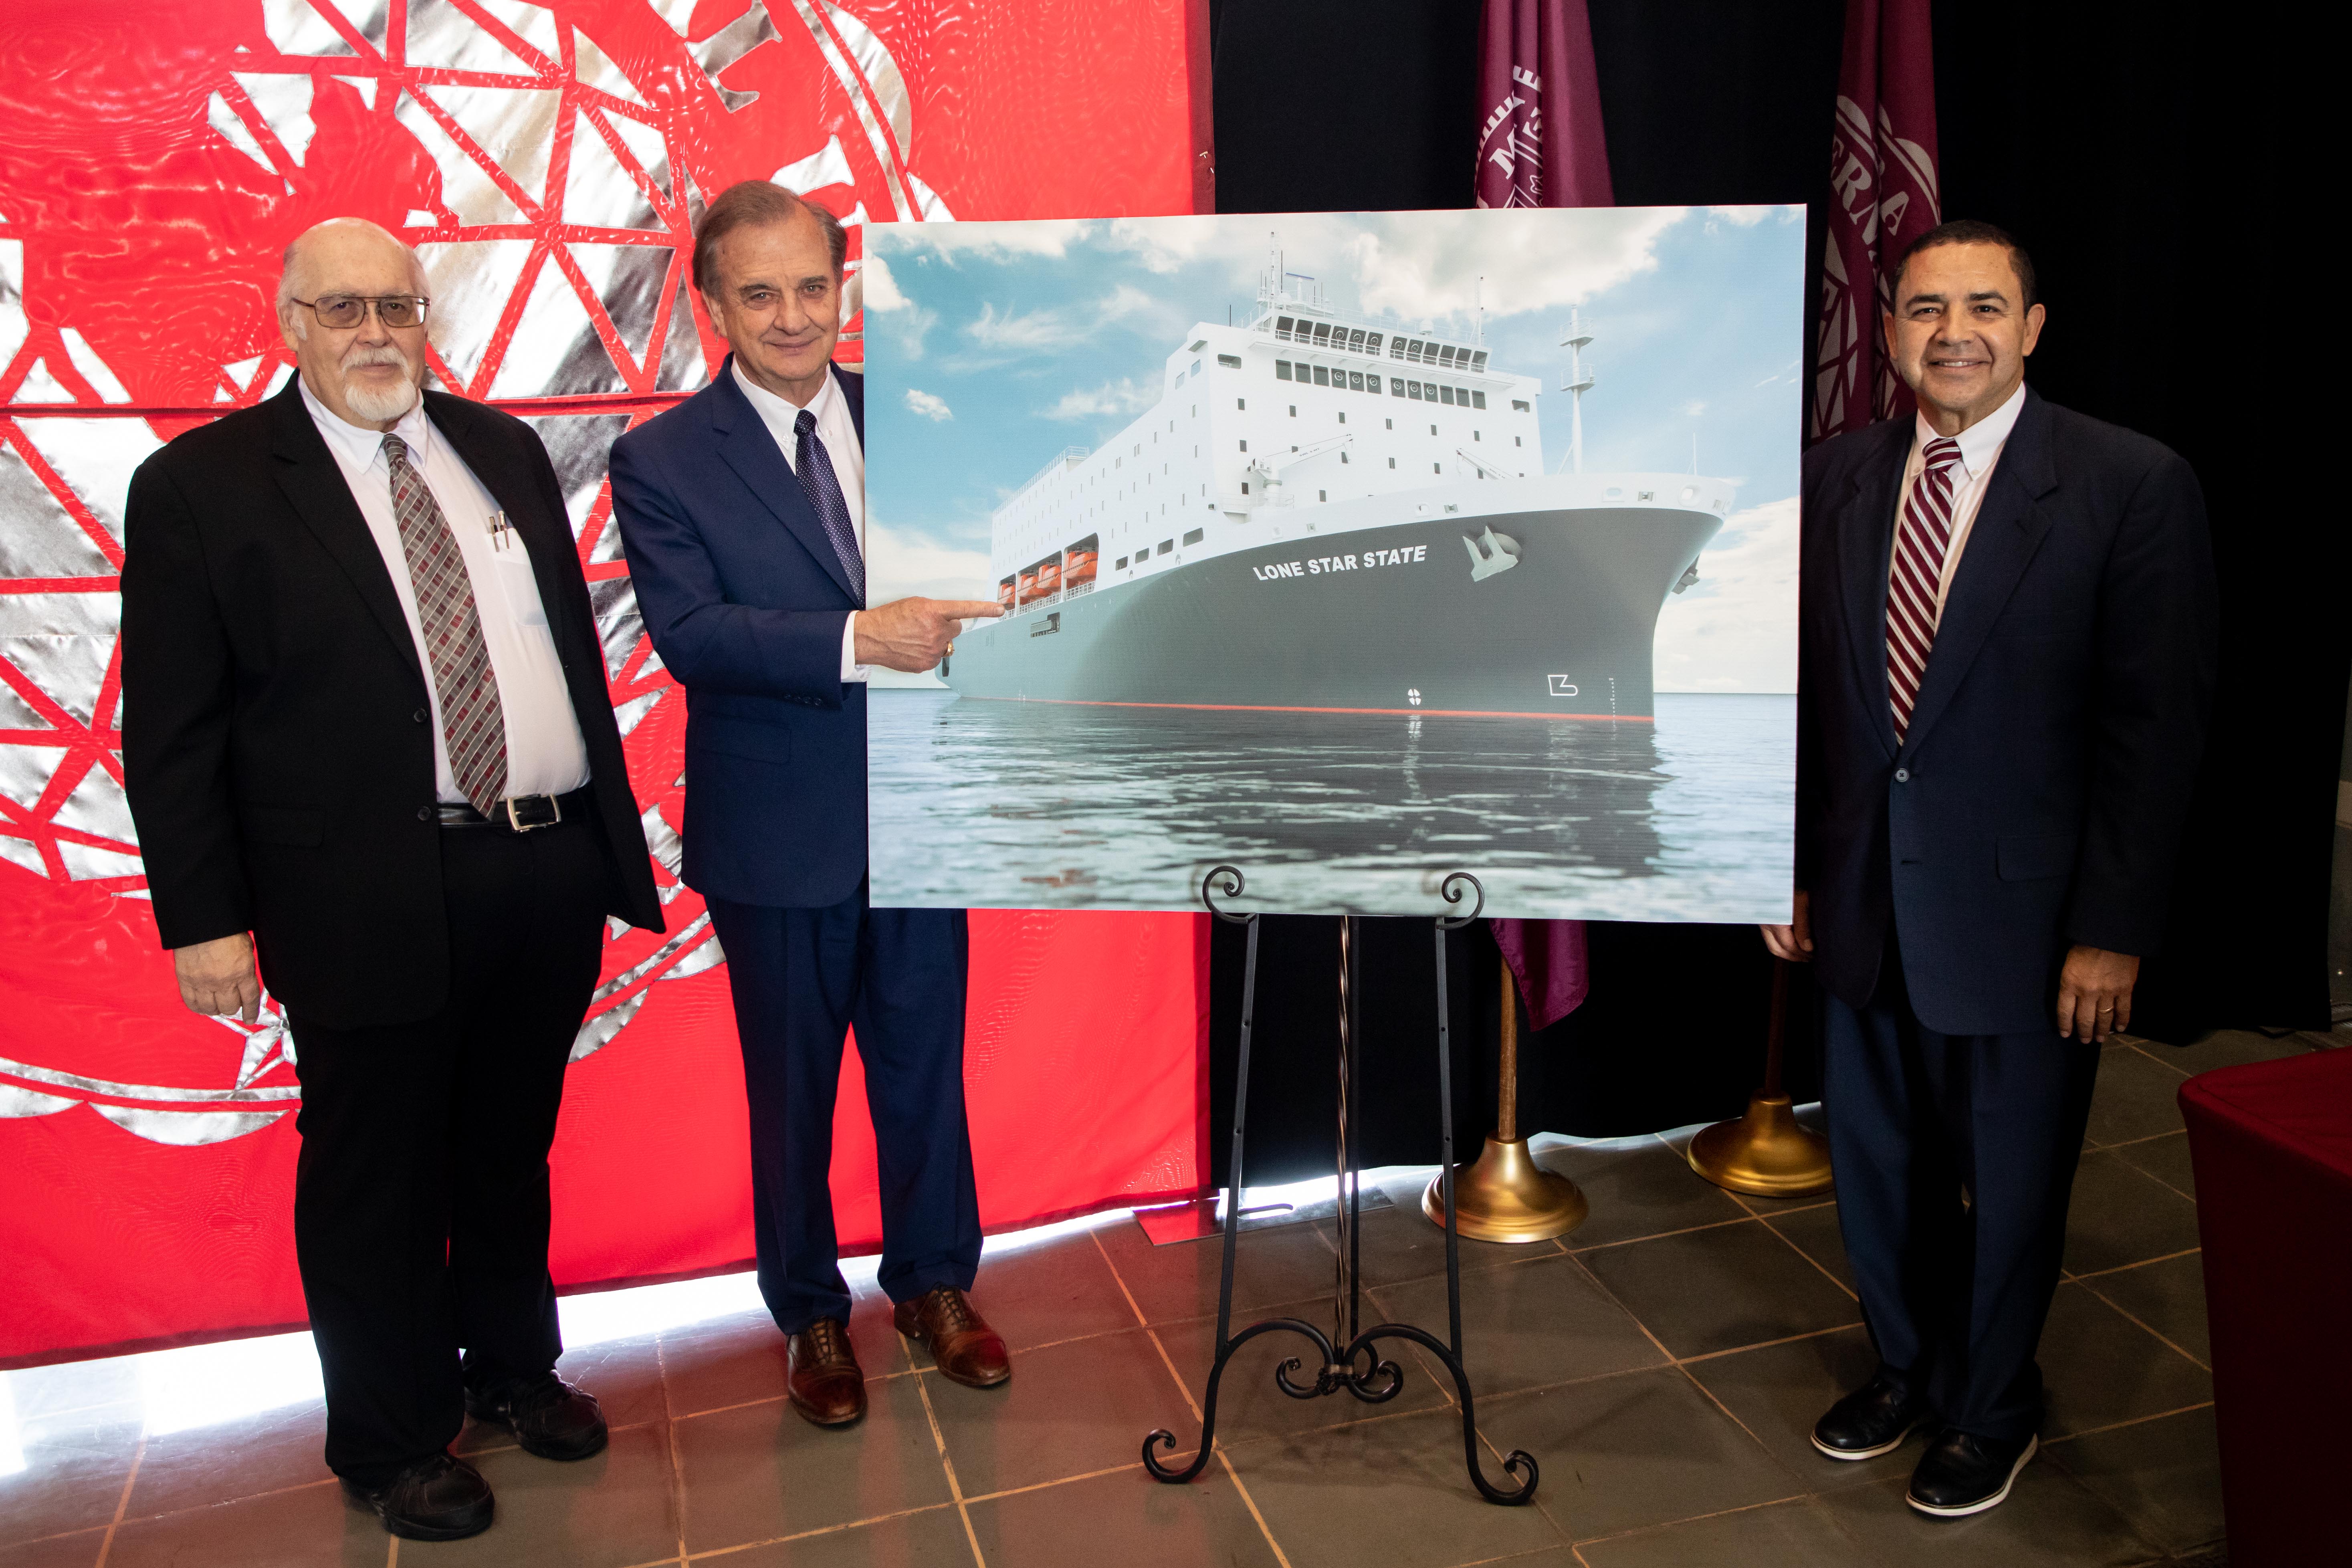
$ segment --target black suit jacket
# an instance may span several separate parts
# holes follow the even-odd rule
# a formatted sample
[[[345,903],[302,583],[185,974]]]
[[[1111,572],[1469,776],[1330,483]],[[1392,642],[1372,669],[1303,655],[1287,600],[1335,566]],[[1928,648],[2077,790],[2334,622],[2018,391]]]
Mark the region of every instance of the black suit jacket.
[[[171,949],[250,930],[266,983],[290,1012],[336,1028],[406,1022],[433,1014],[446,999],[448,957],[426,678],[384,562],[341,473],[291,381],[277,398],[182,435],[140,467],[129,489],[122,590],[123,753],[126,780],[163,943]],[[521,421],[477,403],[426,391],[427,416],[504,509],[529,552],[590,763],[599,831],[612,867],[606,912],[656,931],[663,922],[605,683],[601,648],[558,482],[537,435]]]
[[[1810,890],[1818,974],[1833,994],[1858,1007],[1874,994],[1892,920],[1915,1015],[1930,1028],[1960,1035],[2051,1029],[2057,965],[2074,942],[2142,956],[2157,947],[2215,679],[2216,596],[2202,494],[2186,462],[2157,442],[2049,404],[2029,390],[1963,547],[1906,738],[1898,747],[1886,698],[1885,596],[1897,496],[1915,427],[1906,417],[1822,444],[1804,458],[1798,885]]]

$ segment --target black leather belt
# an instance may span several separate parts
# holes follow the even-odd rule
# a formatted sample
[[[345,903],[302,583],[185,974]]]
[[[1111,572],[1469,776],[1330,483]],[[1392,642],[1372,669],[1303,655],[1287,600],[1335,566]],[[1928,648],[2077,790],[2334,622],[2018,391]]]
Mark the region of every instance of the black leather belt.
[[[486,816],[469,803],[437,803],[438,822],[444,827],[490,827],[519,834],[550,826],[586,815],[591,792],[587,786],[561,795],[540,795],[508,798],[499,802],[495,815]]]

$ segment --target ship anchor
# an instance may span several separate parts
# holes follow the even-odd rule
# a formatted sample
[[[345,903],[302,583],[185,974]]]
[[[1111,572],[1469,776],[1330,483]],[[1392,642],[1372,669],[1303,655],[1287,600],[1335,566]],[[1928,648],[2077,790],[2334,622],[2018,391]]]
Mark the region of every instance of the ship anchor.
[[[1520,562],[1521,547],[1517,540],[1497,532],[1489,525],[1478,540],[1461,536],[1472,562],[1471,577],[1475,584],[1515,567]]]

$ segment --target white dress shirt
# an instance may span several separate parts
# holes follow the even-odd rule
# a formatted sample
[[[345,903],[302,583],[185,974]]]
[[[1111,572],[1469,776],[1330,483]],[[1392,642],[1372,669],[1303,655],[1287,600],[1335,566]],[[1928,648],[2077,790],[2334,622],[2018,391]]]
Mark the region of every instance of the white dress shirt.
[[[861,561],[865,554],[866,534],[863,487],[864,464],[861,445],[844,395],[829,369],[819,390],[805,406],[815,417],[817,437],[824,445],[842,490]],[[802,407],[755,384],[737,363],[731,374],[767,427],[791,469],[797,475],[797,419]],[[845,618],[840,678],[845,682],[867,680],[867,668],[855,661],[855,614]]]
[[[503,714],[509,765],[507,793],[510,796],[564,794],[589,783],[589,763],[526,547],[511,533],[503,548],[495,546],[488,525],[499,504],[425,415],[421,398],[389,433],[354,426],[333,415],[303,384],[300,395],[349,485],[391,577],[426,679],[438,799],[450,804],[466,801],[450,767],[435,680],[390,490],[390,471],[382,443],[388,433],[405,442],[409,460],[431,490],[458,545],[471,584]]]
[[[2025,390],[2022,384],[1999,408],[1954,437],[1960,447],[1959,461],[1950,472],[1952,505],[1950,536],[1937,588],[1935,612],[1938,623],[1965,545],[1998,458],[2021,411]],[[1926,466],[1925,446],[1942,437],[1923,415],[1916,416],[1915,439],[1899,488],[1895,515],[1898,529],[1915,482]],[[1890,581],[1894,566],[1890,553]]]

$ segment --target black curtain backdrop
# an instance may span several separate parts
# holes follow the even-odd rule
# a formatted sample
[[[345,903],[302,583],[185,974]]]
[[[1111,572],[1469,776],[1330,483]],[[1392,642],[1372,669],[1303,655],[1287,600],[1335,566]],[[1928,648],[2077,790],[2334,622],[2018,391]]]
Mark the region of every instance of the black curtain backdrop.
[[[2051,319],[2029,376],[2051,400],[2154,436],[2184,454],[2206,486],[2222,593],[2221,684],[2165,949],[2145,964],[2135,1030],[2179,1042],[2218,1025],[2326,1027],[2326,935],[2333,808],[2347,692],[2347,623],[2335,605],[2347,563],[2340,501],[2307,456],[2330,452],[2299,389],[2305,356],[2331,335],[2299,321],[2291,302],[2325,289],[2323,253],[2294,247],[2282,104],[2296,95],[2283,51],[2264,56],[2255,23],[2177,5],[1969,0],[1934,10],[1943,212],[2007,226],[2034,255]],[[1218,209],[1223,213],[1456,207],[1471,203],[1477,0],[1212,0]],[[1589,0],[1615,195],[1625,205],[1807,202],[1817,267],[1843,0]],[[1737,1112],[1760,1064],[1770,970],[1751,927],[1594,925],[1592,994],[1578,1015],[1522,1042],[1526,1124],[1587,1136],[1651,1130]],[[1283,1180],[1330,1168],[1337,921],[1269,920],[1261,964],[1251,1182]],[[1402,1121],[1367,1108],[1371,1162],[1434,1159],[1433,1101],[1434,1002],[1425,921],[1359,921],[1384,956],[1380,1024],[1367,1026],[1368,1095],[1413,1108]],[[1479,1086],[1457,1131],[1475,1141],[1492,1112],[1496,955],[1484,934],[1454,939],[1455,1008],[1477,1010],[1463,1066]],[[1220,925],[1213,949],[1213,1089],[1222,1181],[1243,951],[1238,929]],[[1797,987],[1790,1088],[1817,1093],[1807,986]]]

